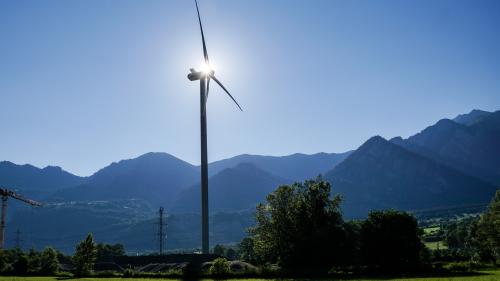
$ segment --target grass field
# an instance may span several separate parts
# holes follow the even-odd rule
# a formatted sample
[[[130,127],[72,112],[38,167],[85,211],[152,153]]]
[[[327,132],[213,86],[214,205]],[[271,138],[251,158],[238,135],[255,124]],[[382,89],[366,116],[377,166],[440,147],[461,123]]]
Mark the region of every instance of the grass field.
[[[429,277],[421,278],[423,277],[415,278],[379,278],[357,279],[347,279],[349,280],[358,281],[367,280],[382,280],[405,281],[469,281],[467,280],[476,281],[500,281],[500,270],[495,271],[486,271],[474,276],[448,277]],[[135,280],[139,281],[176,280],[180,281],[183,279],[150,279],[114,278],[92,278],[70,279],[64,279],[52,277],[4,277],[0,276],[0,281],[48,281],[67,280],[90,281],[131,281]],[[267,281],[272,279],[228,279],[235,281],[239,280],[250,281]],[[298,281],[314,281],[314,279],[296,279]],[[281,281],[293,281],[294,279],[274,279]],[[199,281],[210,281],[213,279],[202,279]],[[321,279],[327,281],[331,279]]]
[[[425,235],[426,234],[433,234],[439,231],[440,229],[440,227],[438,226],[431,226],[433,227],[428,227],[423,229]]]
[[[425,246],[430,249],[432,250],[436,250],[439,249],[443,250],[449,248],[445,245],[444,245],[443,241],[438,241],[434,242],[424,242]]]

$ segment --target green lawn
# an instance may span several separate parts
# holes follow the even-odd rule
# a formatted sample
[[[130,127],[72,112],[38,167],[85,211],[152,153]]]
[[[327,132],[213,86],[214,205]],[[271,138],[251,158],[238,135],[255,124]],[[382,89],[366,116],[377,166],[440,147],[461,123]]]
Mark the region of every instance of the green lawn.
[[[449,248],[443,243],[445,242],[442,241],[438,241],[434,242],[424,242],[425,246],[430,249],[433,250],[437,250],[438,248],[442,250]]]
[[[433,227],[428,227],[423,229],[425,235],[426,234],[433,234],[439,231],[440,229],[440,227],[438,226],[431,226]]]
[[[484,271],[481,275],[460,277],[440,277],[418,278],[390,278],[356,279],[349,279],[354,281],[371,280],[382,280],[405,281],[451,281],[500,281],[500,270],[495,271]],[[36,280],[45,281],[70,280],[87,281],[125,281],[129,280],[148,281],[152,281],[163,280],[161,279],[133,279],[111,278],[93,278],[71,279],[60,279],[52,277],[4,277],[0,276],[0,281],[38,281]],[[246,281],[267,281],[271,279],[240,279]],[[293,279],[279,279],[279,281],[293,281]],[[300,279],[296,280],[299,281],[315,281],[312,279],[308,280]],[[199,281],[213,281],[210,279],[203,279]],[[173,281],[182,280],[180,279],[168,279]],[[237,281],[238,279],[230,279],[234,281]]]

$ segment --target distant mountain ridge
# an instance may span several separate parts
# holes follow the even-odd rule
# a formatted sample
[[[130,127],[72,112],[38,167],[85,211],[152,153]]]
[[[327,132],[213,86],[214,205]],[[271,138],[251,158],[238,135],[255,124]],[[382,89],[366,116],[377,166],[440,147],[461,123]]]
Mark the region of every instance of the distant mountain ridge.
[[[452,119],[455,122],[466,126],[470,126],[480,121],[484,118],[492,113],[487,111],[479,110],[475,109],[470,112],[466,114],[461,114]]]
[[[444,119],[440,120],[435,124],[428,127],[419,133],[404,140],[400,138],[391,139],[392,142],[401,146],[409,150],[454,168],[466,174],[471,175],[489,181],[490,183],[500,185],[500,111],[489,113],[481,111],[473,111],[467,115],[459,115],[458,119],[468,125],[461,124],[449,119]]]
[[[8,161],[0,161],[0,186],[11,189],[24,191],[36,199],[40,199],[50,193],[62,189],[74,186],[84,182],[85,178],[74,175],[66,171],[59,167],[53,166],[48,166],[44,168],[38,168],[28,164],[22,165],[18,165]]]
[[[92,200],[141,199],[146,200],[154,205],[163,205],[168,208],[172,203],[176,194],[183,188],[197,182],[199,177],[199,172],[196,167],[167,153],[147,153],[134,159],[124,160],[110,165],[100,170],[91,176],[81,185],[56,192],[51,198],[53,200],[71,201]]]
[[[302,181],[322,174],[332,169],[346,158],[351,152],[350,151],[343,153],[318,153],[309,155],[300,153],[284,156],[271,156],[253,155],[245,154],[222,160],[213,162],[209,164],[209,175],[214,175],[227,168],[231,168],[243,163],[250,163],[276,176],[293,181]]]
[[[444,119],[407,139],[395,138],[388,141],[379,138],[371,139],[355,151],[340,153],[294,154],[286,156],[239,155],[231,158],[213,162],[209,164],[211,200],[218,200],[219,192],[224,195],[231,194],[231,200],[242,205],[214,201],[212,210],[234,211],[255,205],[255,199],[264,200],[264,191],[268,193],[280,183],[289,183],[315,177],[320,174],[330,175],[336,189],[346,189],[346,186],[335,186],[346,183],[343,177],[347,176],[349,172],[345,167],[350,163],[353,174],[362,164],[365,173],[379,169],[379,175],[370,180],[375,182],[387,180],[385,173],[398,177],[403,174],[394,172],[396,167],[390,163],[400,163],[403,158],[408,168],[404,177],[412,180],[411,172],[418,173],[418,163],[423,163],[422,157],[428,160],[426,165],[434,167],[438,164],[459,172],[456,177],[473,177],[482,182],[486,181],[493,185],[500,185],[500,148],[498,141],[500,134],[500,111],[492,112],[474,110],[469,113],[460,115],[453,120]],[[143,199],[155,206],[163,206],[174,211],[195,212],[199,211],[198,200],[199,168],[167,153],[147,153],[136,158],[119,161],[108,166],[85,178],[75,176],[59,168],[51,168],[39,169],[29,165],[20,166],[7,162],[0,162],[0,184],[14,187],[31,194],[31,190],[42,190],[40,194],[45,194],[48,201],[82,201],[132,199]],[[435,173],[421,174],[435,189]],[[352,178],[352,184],[359,188],[367,186],[360,178]],[[378,149],[382,152],[394,151],[387,156],[367,152]],[[389,144],[393,144],[405,150],[397,153]],[[252,188],[258,196],[254,197],[246,192]],[[385,163],[386,170],[380,170],[381,163]],[[369,150],[365,147],[370,144],[376,148]],[[409,157],[405,152],[410,152],[415,156]],[[367,161],[377,156],[377,161]],[[439,178],[443,181],[451,181],[446,178]],[[365,159],[364,163],[354,160]],[[405,182],[404,178],[398,181]],[[412,207],[418,208],[418,204]]]
[[[376,136],[368,140],[346,159],[330,172],[325,175],[326,179],[333,184],[333,192],[342,194],[345,199],[344,212],[357,217],[366,215],[369,210],[390,208],[406,210],[411,210],[482,203],[487,203],[492,197],[496,189],[493,185],[471,176],[466,175],[454,169],[418,154],[407,150],[380,137]]]

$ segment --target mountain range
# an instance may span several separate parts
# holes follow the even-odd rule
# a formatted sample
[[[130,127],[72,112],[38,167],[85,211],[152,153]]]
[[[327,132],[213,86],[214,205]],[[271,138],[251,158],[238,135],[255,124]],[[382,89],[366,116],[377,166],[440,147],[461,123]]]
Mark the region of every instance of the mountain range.
[[[406,139],[399,138],[395,138],[390,141],[401,146],[408,150],[424,156],[454,168],[465,174],[471,175],[497,185],[500,183],[500,111],[488,114],[483,111],[472,111],[469,115],[461,115],[453,120],[445,119],[440,120],[434,125],[429,127],[417,134]]]
[[[371,209],[385,209],[392,208],[404,210],[414,210],[434,208],[443,208],[471,204],[485,203],[491,199],[496,189],[494,185],[469,175],[413,152],[407,150],[380,137],[376,136],[368,140],[345,160],[324,176],[333,185],[334,192],[342,194],[344,198],[343,212],[352,216],[361,217],[367,214]]]
[[[0,186],[15,190],[21,190],[27,196],[38,198],[42,198],[58,190],[78,185],[84,182],[84,178],[77,176],[65,171],[59,167],[52,166],[48,166],[42,169],[36,167],[28,164],[24,165],[18,165],[8,161],[0,161]]]
[[[166,153],[148,153],[134,159],[124,160],[112,164],[100,170],[91,176],[85,179],[79,185],[69,188],[59,190],[49,197],[49,201],[81,201],[104,200],[129,199],[143,199],[154,205],[158,206],[162,205],[168,208],[174,200],[175,195],[179,193],[184,187],[192,185],[198,181],[199,173],[197,167]]]
[[[346,218],[363,217],[372,209],[392,208],[412,211],[416,210],[486,204],[500,185],[500,111],[492,112],[474,110],[469,113],[460,115],[453,119],[443,119],[408,138],[397,137],[387,140],[379,136],[372,137],[355,150],[341,153],[296,154],[285,156],[240,155],[209,164],[210,207],[213,217],[219,213],[251,213],[255,206],[280,184],[287,184],[315,177],[320,174],[332,184],[332,192],[344,196],[343,209]],[[37,168],[30,165],[18,165],[8,162],[0,162],[0,185],[13,189],[54,206],[66,206],[53,209],[50,217],[57,217],[59,212],[65,212],[64,217],[72,214],[67,221],[78,220],[85,212],[89,222],[108,218],[108,226],[126,225],[127,231],[138,231],[145,222],[153,218],[158,207],[163,205],[169,214],[186,216],[195,219],[199,210],[199,167],[186,162],[166,153],[148,153],[133,159],[123,160],[103,168],[89,177],[79,177],[71,174],[58,167]],[[88,211],[96,207],[92,202],[110,205],[102,208],[116,209],[116,202],[137,202],[132,200],[143,202],[138,212],[142,215],[133,216],[124,223],[122,216]],[[243,223],[233,223],[233,228],[225,232],[245,234],[243,227],[249,227],[248,218],[237,216]],[[14,225],[22,226],[21,210],[10,217]],[[106,239],[133,239],[119,230]],[[233,241],[238,235],[225,239],[223,231],[218,241]],[[181,247],[194,244],[181,239],[177,246]],[[84,205],[87,211],[72,211],[72,205],[81,210]],[[42,225],[48,217],[35,220]],[[135,208],[135,204],[127,203],[127,208]],[[95,226],[93,230],[98,231],[103,226]]]

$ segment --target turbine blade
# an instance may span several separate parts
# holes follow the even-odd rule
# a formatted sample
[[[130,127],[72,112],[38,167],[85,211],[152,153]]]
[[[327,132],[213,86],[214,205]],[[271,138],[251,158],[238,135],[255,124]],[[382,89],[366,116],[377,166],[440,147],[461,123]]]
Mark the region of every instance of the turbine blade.
[[[203,29],[200,15],[198,5],[197,0],[195,0],[195,1],[197,12],[199,23],[202,38],[203,48],[205,62],[208,66],[209,63],[209,60],[206,46]]]
[[[241,111],[243,111],[241,107],[238,103],[229,92],[217,78],[212,74],[209,76],[224,90],[233,101],[238,107]]]

